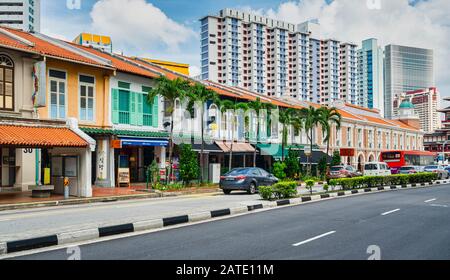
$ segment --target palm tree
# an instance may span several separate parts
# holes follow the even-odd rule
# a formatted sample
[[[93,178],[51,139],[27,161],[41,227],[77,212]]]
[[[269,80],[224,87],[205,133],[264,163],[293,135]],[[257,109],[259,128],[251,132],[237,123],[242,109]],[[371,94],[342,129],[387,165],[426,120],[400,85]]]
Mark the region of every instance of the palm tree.
[[[193,104],[197,102],[201,104],[200,110],[201,124],[201,142],[200,165],[201,169],[200,176],[200,183],[204,183],[204,163],[203,159],[204,147],[204,120],[205,104],[209,101],[217,101],[218,97],[217,93],[207,88],[203,85],[199,83],[196,83],[188,89],[188,94],[189,102],[188,109],[190,110],[195,105]]]
[[[321,110],[311,106],[308,108],[304,108],[300,110],[300,113],[304,119],[304,127],[307,132],[307,137],[310,143],[310,150],[312,153],[313,147],[313,134],[314,130],[319,122],[321,121]],[[307,155],[308,161],[308,174],[311,175],[311,169],[312,165],[311,160],[311,154]]]
[[[248,104],[246,103],[240,102],[236,102],[229,100],[223,100],[218,102],[221,113],[223,113],[227,111],[227,110],[231,110],[236,111],[240,109],[245,111],[248,110]],[[232,126],[232,134],[231,138],[232,138],[230,147],[229,160],[229,171],[231,171],[232,167],[233,150],[235,127],[236,121],[235,123],[235,119],[234,115],[231,122]]]
[[[322,131],[324,135],[324,141],[327,143],[326,154],[329,155],[331,132],[331,130],[333,123],[338,131],[341,127],[341,125],[342,117],[337,108],[334,107],[330,108],[326,107],[322,107],[321,109],[320,107],[320,118],[321,120],[319,121],[322,127]]]
[[[164,76],[160,76],[157,80],[157,84],[148,94],[147,102],[152,106],[156,96],[161,96],[164,100],[166,104],[165,110],[166,114],[170,114],[171,116],[170,132],[169,141],[169,171],[166,180],[167,183],[169,180],[168,178],[172,178],[173,168],[173,150],[174,146],[173,141],[173,128],[174,126],[173,115],[175,107],[175,103],[176,99],[183,101],[187,95],[187,91],[191,84],[186,80],[179,78],[172,80]]]
[[[248,107],[256,111],[256,117],[258,121],[257,124],[256,132],[256,136],[257,142],[260,138],[260,128],[259,124],[260,116],[260,110],[266,109],[267,110],[274,108],[276,107],[273,104],[269,103],[264,103],[260,101],[262,100],[258,97],[255,101],[252,101],[248,103]],[[255,149],[253,157],[253,167],[256,167],[257,148],[255,146]]]
[[[298,118],[297,111],[298,110],[291,108],[284,108],[280,110],[279,117],[279,121],[282,125],[282,161],[284,161],[285,157],[285,148],[287,144],[288,129],[288,125],[289,126],[294,124],[294,118],[295,120],[297,116]]]

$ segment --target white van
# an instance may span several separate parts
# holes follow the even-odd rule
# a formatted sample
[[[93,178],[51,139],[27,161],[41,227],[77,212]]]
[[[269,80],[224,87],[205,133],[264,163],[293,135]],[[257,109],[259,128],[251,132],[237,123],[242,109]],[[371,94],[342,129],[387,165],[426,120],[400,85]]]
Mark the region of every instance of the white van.
[[[391,171],[387,164],[383,162],[372,162],[370,163],[366,163],[364,167],[364,176],[387,176],[391,175]]]

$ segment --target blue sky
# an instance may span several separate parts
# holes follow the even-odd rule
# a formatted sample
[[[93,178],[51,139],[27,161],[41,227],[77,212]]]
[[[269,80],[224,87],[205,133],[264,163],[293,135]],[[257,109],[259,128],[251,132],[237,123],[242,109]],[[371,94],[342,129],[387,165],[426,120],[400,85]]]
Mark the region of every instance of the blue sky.
[[[81,10],[67,9],[66,0],[42,0],[42,33],[72,41],[81,31],[112,36],[114,52],[123,52],[128,55],[170,60],[191,64],[193,74],[198,74],[200,62],[199,18],[209,14],[215,14],[223,8],[234,8],[243,9],[293,23],[298,23],[314,18],[320,20],[323,38],[331,37],[360,44],[362,40],[373,37],[378,39],[383,46],[391,43],[435,49],[437,86],[444,95],[450,95],[450,79],[448,79],[446,61],[450,61],[450,1],[446,0],[270,0],[153,0],[81,0]],[[379,3],[377,10],[370,7],[366,1]]]

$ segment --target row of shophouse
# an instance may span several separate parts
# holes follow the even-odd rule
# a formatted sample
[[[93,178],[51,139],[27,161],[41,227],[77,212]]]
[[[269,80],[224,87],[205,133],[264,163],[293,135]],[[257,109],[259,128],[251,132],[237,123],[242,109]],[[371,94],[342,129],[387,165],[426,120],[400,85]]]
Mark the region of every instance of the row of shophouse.
[[[0,189],[28,190],[29,186],[44,184],[53,184],[56,192],[62,192],[63,178],[70,177],[70,191],[73,196],[88,197],[92,196],[92,186],[112,188],[117,186],[118,169],[124,167],[129,168],[132,182],[144,182],[146,167],[155,160],[161,169],[165,168],[167,159],[169,138],[167,124],[170,117],[166,113],[164,100],[157,96],[152,104],[146,103],[148,91],[155,86],[157,77],[190,79],[190,78],[139,58],[107,53],[90,47],[86,47],[52,38],[38,33],[28,33],[0,26]],[[340,151],[344,162],[360,168],[365,162],[377,160],[383,150],[423,150],[423,134],[416,118],[407,107],[397,120],[386,120],[381,118],[379,112],[339,102],[333,105],[338,108],[343,118],[341,130],[334,128],[330,143],[330,151]],[[214,103],[203,104],[205,113],[203,120],[207,123],[207,142],[204,146],[204,167],[212,163],[228,166],[229,141],[234,138],[233,153],[233,167],[249,166],[253,164],[253,155],[256,149],[258,166],[269,169],[274,161],[281,158],[281,123],[271,123],[267,128],[266,144],[251,140],[255,130],[231,112],[221,112]],[[223,99],[242,102],[259,100],[281,107],[301,108],[320,105],[288,99],[271,98],[240,88],[230,87],[207,81],[200,81]],[[198,124],[203,118],[196,112],[191,119],[182,118],[179,127],[174,127],[177,133],[186,132],[186,127],[194,127],[191,142],[195,151],[200,152]],[[289,146],[300,150],[301,160],[306,161],[304,150],[307,143],[306,134],[290,127],[288,136]],[[320,127],[316,128],[314,139],[313,161],[318,161],[324,154],[326,147]]]

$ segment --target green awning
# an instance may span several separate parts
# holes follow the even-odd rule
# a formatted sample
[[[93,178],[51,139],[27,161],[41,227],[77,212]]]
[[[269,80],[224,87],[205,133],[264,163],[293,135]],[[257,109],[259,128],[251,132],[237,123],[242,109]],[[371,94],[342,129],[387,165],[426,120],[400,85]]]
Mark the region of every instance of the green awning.
[[[275,158],[276,159],[281,159],[282,157],[282,145],[280,144],[257,144],[257,148],[261,151],[260,155],[269,155]],[[306,146],[302,145],[290,145],[286,147],[285,148],[284,156],[287,157],[290,149],[297,150],[304,150]]]
[[[260,150],[262,155],[271,155],[274,159],[278,160],[282,160],[282,149],[280,144],[258,144],[257,146]],[[304,152],[305,148],[305,145],[289,145],[284,149],[285,151],[284,153],[285,159],[288,155],[290,149],[300,151],[299,155],[299,159],[301,163],[307,163],[308,160]],[[310,159],[312,164],[317,164],[321,158],[326,157],[328,162],[331,162],[331,157],[327,155],[321,151],[316,149],[317,146],[313,145],[313,149],[312,154]]]
[[[93,128],[85,127],[81,127],[81,130],[85,132],[86,134],[91,135],[107,135],[122,136],[135,137],[156,138],[168,138],[170,133],[164,132],[141,131],[126,130],[108,129]]]

